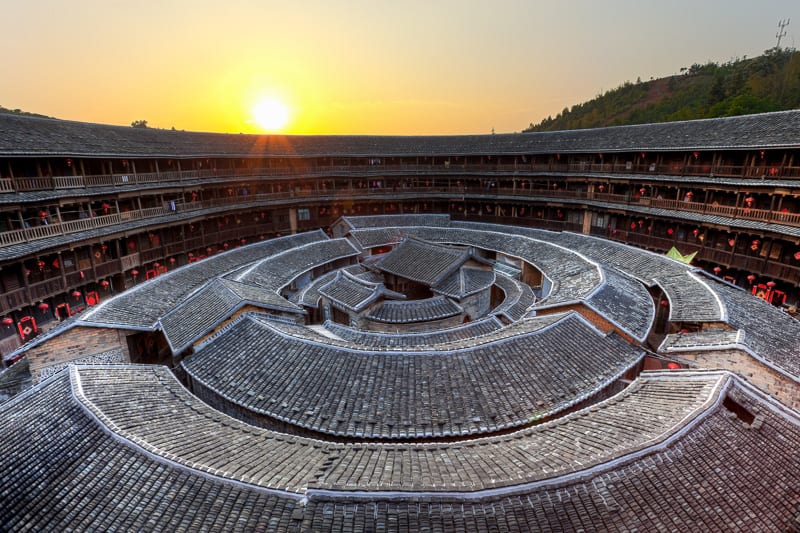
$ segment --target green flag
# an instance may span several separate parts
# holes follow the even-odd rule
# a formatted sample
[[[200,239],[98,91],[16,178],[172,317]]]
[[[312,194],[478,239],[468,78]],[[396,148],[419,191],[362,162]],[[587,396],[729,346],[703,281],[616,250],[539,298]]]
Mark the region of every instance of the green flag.
[[[669,257],[676,260],[687,264],[691,264],[692,260],[693,260],[697,253],[696,251],[686,255],[681,254],[674,246],[665,254]]]

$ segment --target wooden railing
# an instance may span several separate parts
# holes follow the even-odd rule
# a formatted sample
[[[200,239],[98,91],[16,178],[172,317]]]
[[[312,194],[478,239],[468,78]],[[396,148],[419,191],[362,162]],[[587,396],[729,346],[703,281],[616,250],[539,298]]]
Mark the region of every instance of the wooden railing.
[[[460,201],[464,199],[502,201],[504,197],[534,200],[538,198],[593,201],[612,204],[644,206],[680,212],[691,212],[772,223],[800,228],[800,214],[775,211],[646,197],[636,198],[626,195],[560,189],[524,188],[468,187],[451,186],[429,187],[424,186],[395,188],[390,187],[316,191],[308,190],[231,196],[184,203],[180,202],[154,207],[62,222],[8,231],[0,233],[0,247],[29,242],[56,236],[83,232],[93,229],[113,226],[135,220],[164,218],[178,214],[206,209],[255,205],[266,205],[272,202],[288,199],[311,198],[330,201],[334,200],[344,192],[348,198],[367,198],[372,197],[393,198],[400,194],[427,196],[444,196],[451,201]]]
[[[239,178],[243,177],[290,178],[301,176],[307,177],[425,175],[457,175],[467,173],[515,177],[527,174],[548,173],[590,175],[633,174],[709,177],[735,177],[759,179],[771,178],[784,179],[800,178],[800,166],[761,165],[749,166],[668,163],[664,164],[623,162],[613,163],[591,163],[587,162],[555,163],[477,164],[462,164],[441,162],[436,164],[419,164],[328,166],[300,164],[293,166],[227,169],[214,169],[70,176],[0,178],[0,193],[93,187],[109,187],[167,182],[177,182],[202,178]]]

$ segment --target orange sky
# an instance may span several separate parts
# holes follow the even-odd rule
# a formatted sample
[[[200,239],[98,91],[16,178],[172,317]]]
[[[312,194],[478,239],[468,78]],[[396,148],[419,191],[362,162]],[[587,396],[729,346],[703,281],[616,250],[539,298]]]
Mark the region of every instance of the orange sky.
[[[4,51],[0,105],[67,119],[125,125],[144,118],[153,127],[239,133],[261,132],[251,113],[260,97],[280,98],[290,109],[289,133],[392,134],[510,133],[628,81],[670,75],[691,64],[755,56],[774,45],[778,19],[791,18],[800,24],[800,3],[795,0],[725,0],[654,2],[635,0],[579,0],[552,2],[531,0],[315,1],[230,0],[224,3],[201,0],[122,1],[118,0],[28,0],[4,6],[0,45]],[[783,45],[794,46],[794,28],[790,23]]]

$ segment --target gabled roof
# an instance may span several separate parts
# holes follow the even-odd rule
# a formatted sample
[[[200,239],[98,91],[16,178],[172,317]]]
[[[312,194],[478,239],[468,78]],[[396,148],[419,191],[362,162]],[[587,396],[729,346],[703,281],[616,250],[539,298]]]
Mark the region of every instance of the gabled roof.
[[[375,267],[379,270],[429,286],[436,286],[465,263],[470,257],[469,249],[463,248],[457,248],[429,242],[409,236],[376,263]]]
[[[495,272],[491,270],[485,270],[476,268],[462,267],[430,289],[435,293],[454,298],[459,299],[475,294],[488,288],[494,284],[496,277]]]
[[[382,297],[398,299],[404,299],[405,295],[389,290],[381,283],[370,282],[345,271],[338,271],[334,279],[319,288],[319,293],[327,298],[336,306],[350,311],[359,312]]]
[[[210,282],[162,317],[159,323],[173,354],[179,353],[204,335],[211,331],[238,310],[248,304],[268,310],[274,310],[300,314],[305,313],[302,309],[279,295],[273,291],[229,280],[219,278]]]

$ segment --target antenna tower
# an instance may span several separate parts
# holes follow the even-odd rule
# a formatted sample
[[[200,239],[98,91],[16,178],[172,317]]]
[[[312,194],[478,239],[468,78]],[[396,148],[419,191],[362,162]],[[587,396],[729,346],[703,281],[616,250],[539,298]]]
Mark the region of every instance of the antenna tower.
[[[786,36],[785,27],[789,25],[791,19],[786,19],[778,22],[778,31],[776,35],[777,40],[776,49],[780,49],[780,45],[782,37]]]

